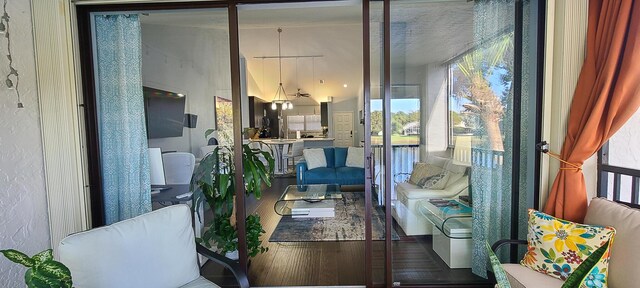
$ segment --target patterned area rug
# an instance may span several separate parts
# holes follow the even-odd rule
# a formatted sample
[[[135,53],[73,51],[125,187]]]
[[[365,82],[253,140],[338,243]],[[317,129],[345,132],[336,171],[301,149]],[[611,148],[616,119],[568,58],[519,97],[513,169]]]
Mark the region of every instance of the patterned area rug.
[[[365,224],[364,193],[360,192],[351,193],[349,192],[342,192],[343,198],[339,200],[336,200],[335,217],[331,218],[293,218],[288,216],[282,217],[280,221],[269,239],[270,242],[303,242],[326,241],[365,241]],[[384,240],[384,211],[379,207],[374,207],[372,218],[372,236],[373,240]],[[392,240],[399,240],[399,237],[395,230],[392,230]]]

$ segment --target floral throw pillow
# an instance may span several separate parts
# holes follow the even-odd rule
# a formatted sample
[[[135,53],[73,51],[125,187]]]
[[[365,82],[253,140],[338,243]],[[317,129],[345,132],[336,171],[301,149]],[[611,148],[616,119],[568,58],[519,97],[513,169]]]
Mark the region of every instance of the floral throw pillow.
[[[612,227],[579,224],[557,218],[529,208],[528,233],[528,250],[520,263],[524,266],[534,270],[565,281],[581,263],[596,250],[606,244],[608,240],[612,240],[616,230]],[[595,271],[597,275],[590,275],[593,280],[594,287],[606,287],[607,270],[609,261],[609,247],[591,272]]]
[[[408,181],[410,183],[415,185],[422,186],[418,184],[422,179],[439,174],[444,170],[437,166],[425,163],[419,162],[414,164],[413,170]]]
[[[445,188],[447,183],[450,176],[450,172],[444,169],[441,173],[421,179],[417,185],[421,187],[427,189],[440,190]]]

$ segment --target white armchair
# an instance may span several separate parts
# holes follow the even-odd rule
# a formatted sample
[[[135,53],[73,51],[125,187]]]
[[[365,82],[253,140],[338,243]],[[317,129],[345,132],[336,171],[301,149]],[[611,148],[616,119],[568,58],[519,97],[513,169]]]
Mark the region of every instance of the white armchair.
[[[392,216],[402,228],[406,235],[432,235],[432,224],[417,211],[416,204],[419,200],[425,199],[442,198],[453,198],[457,196],[468,194],[469,179],[466,166],[453,164],[451,159],[434,157],[427,160],[427,163],[455,173],[466,173],[463,177],[459,178],[454,181],[449,181],[443,189],[433,189],[423,188],[408,182],[397,182],[395,188],[397,199],[392,201]]]
[[[187,205],[181,204],[167,207],[130,219],[110,225],[71,235],[61,241],[58,249],[60,260],[71,270],[74,287],[81,288],[85,287],[98,288],[117,287],[121,288],[132,287],[152,287],[156,288],[171,287],[219,287],[200,275],[196,250],[211,260],[223,265],[234,273],[241,287],[249,287],[248,279],[237,263],[215,253],[196,243],[193,231],[190,210]]]

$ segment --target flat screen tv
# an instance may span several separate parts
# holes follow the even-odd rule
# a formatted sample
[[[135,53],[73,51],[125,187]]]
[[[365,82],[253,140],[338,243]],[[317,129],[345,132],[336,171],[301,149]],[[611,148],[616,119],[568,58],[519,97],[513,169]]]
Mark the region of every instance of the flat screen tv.
[[[183,130],[185,107],[185,95],[181,94],[157,89],[148,87],[143,87],[144,100],[145,104],[145,114],[147,125],[148,139],[174,137],[181,137],[183,134]]]

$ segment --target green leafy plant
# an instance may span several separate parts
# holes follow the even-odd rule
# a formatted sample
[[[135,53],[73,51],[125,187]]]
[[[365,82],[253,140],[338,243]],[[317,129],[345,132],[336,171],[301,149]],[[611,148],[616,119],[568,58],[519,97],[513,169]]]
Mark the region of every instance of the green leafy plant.
[[[250,257],[254,257],[258,254],[266,252],[268,248],[262,246],[260,238],[265,232],[260,222],[260,216],[256,214],[252,214],[247,217],[246,224],[247,238],[248,254]]]
[[[201,160],[199,165],[194,174],[191,184],[191,189],[194,193],[194,207],[199,207],[205,200],[214,212],[214,220],[209,225],[198,242],[210,248],[215,246],[220,252],[224,253],[237,250],[238,244],[237,228],[232,223],[234,204],[234,197],[238,186],[235,182],[234,151],[228,146],[219,146]],[[259,200],[262,194],[263,184],[270,188],[275,161],[271,154],[260,149],[253,149],[246,143],[241,150],[244,170],[242,174],[246,195],[252,195]],[[246,219],[247,243],[250,258],[262,253],[268,249],[262,246],[260,238],[265,232],[262,226],[258,215],[249,215]],[[267,166],[261,161],[266,160]]]
[[[29,288],[72,288],[72,283],[71,272],[65,265],[53,259],[52,249],[45,250],[36,254],[32,257],[29,257],[25,254],[19,251],[11,249],[6,250],[0,250],[0,251],[5,257],[11,261],[22,265],[29,268],[25,274],[25,282]]]
[[[504,70],[509,71],[511,66],[508,62],[513,51],[513,32],[509,32],[463,55],[456,63],[462,77],[458,81],[459,91],[455,91],[457,96],[470,101],[465,107],[468,113],[476,115],[480,118],[489,140],[491,149],[497,151],[504,151],[503,135],[500,129],[500,123],[504,115],[505,104],[501,95],[497,95],[491,87],[489,80],[497,71]]]

